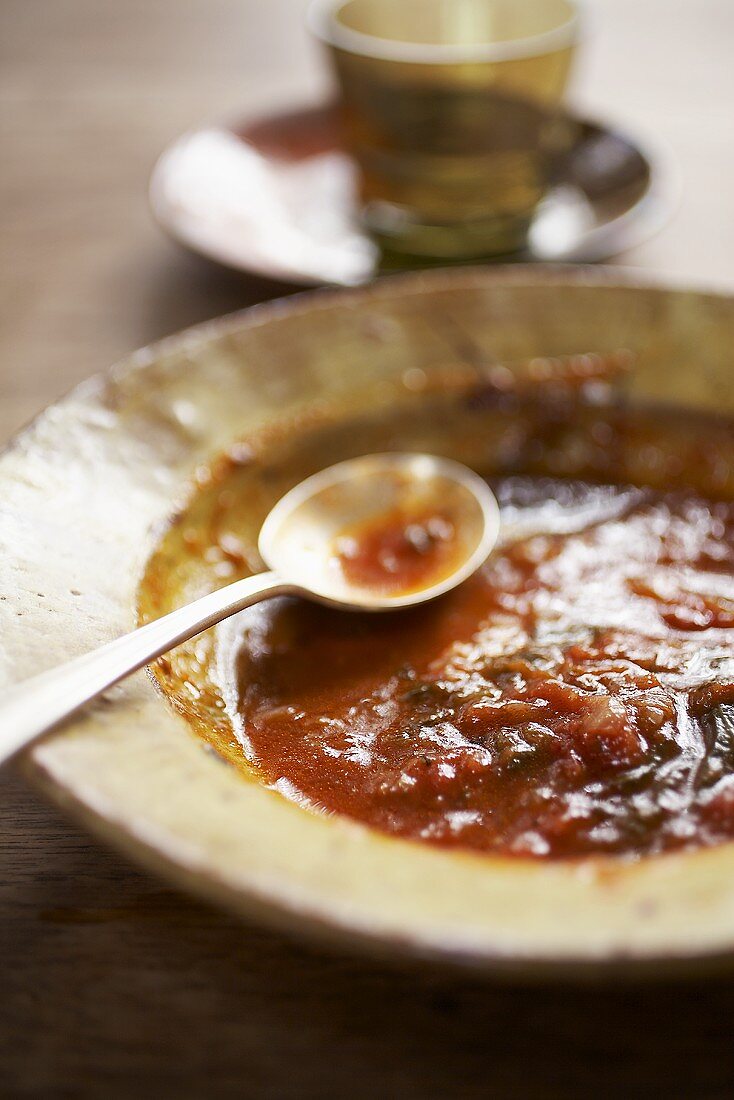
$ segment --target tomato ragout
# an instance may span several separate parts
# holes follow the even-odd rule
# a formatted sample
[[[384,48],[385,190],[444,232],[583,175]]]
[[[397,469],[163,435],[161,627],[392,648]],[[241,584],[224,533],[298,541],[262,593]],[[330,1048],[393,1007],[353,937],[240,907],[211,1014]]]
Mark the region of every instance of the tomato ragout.
[[[393,835],[478,851],[536,857],[572,857],[593,854],[649,854],[734,839],[734,505],[687,493],[512,475],[492,482],[503,512],[503,540],[481,571],[453,592],[421,608],[377,616],[335,611],[292,598],[273,601],[245,612],[237,644],[230,655],[239,736],[250,759],[274,788],[305,805],[343,814]],[[420,547],[444,545],[445,529],[435,523],[388,550],[420,564]],[[367,568],[345,547],[346,570]]]

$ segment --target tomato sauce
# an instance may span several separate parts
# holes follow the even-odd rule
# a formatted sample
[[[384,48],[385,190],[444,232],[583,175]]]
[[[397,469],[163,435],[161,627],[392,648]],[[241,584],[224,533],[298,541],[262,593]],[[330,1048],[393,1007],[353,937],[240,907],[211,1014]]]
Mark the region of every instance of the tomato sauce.
[[[334,558],[348,584],[383,594],[408,594],[431,586],[446,578],[460,564],[462,547],[452,516],[433,508],[411,509],[396,507],[387,513],[348,528],[337,536],[334,545]]]
[[[503,542],[480,571],[456,590],[427,606],[383,615],[354,615],[292,599],[272,601],[245,612],[237,642],[228,657],[237,684],[237,730],[247,753],[269,783],[288,797],[327,812],[339,812],[393,835],[479,851],[538,857],[571,857],[597,853],[647,854],[734,839],[734,505],[689,494],[519,476],[492,482],[503,512]],[[343,568],[369,580],[383,555],[421,559],[414,546],[398,534],[396,546],[380,534],[365,556],[343,553]]]

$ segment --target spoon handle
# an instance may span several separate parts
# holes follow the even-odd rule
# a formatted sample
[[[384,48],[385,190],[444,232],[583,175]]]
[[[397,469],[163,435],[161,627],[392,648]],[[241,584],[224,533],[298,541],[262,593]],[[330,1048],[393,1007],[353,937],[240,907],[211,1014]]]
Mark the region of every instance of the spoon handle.
[[[0,705],[0,763],[4,762],[110,687],[159,656],[229,616],[263,599],[296,591],[295,587],[283,581],[273,572],[266,572],[232,583],[102,646],[98,649],[25,681],[8,691]]]

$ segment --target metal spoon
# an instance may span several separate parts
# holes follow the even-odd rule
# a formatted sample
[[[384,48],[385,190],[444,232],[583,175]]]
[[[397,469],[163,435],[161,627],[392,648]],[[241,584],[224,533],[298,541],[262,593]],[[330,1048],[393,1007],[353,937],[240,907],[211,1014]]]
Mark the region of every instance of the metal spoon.
[[[360,457],[328,468],[297,485],[276,504],[264,522],[259,539],[259,552],[269,571],[234,582],[89,653],[24,682],[8,692],[0,708],[0,763],[42,735],[114,684],[171,649],[226,618],[263,599],[281,595],[297,595],[350,611],[384,611],[410,607],[444,594],[469,577],[480,566],[495,545],[499,532],[499,509],[493,493],[479,476],[457,462],[425,454],[393,453]],[[335,548],[344,532],[352,532],[351,540],[359,542],[359,530],[378,530],[382,517],[405,516],[409,528],[411,515],[430,515],[433,510],[448,518],[452,542],[448,573],[426,574],[425,583],[402,590],[398,574],[389,587],[350,583],[349,573],[340,567]]]

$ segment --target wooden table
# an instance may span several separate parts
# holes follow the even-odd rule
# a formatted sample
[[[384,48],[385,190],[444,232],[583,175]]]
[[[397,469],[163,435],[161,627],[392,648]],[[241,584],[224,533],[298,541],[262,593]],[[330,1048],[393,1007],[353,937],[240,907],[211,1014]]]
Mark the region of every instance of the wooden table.
[[[394,1097],[729,1096],[734,1089],[733,981],[725,979],[685,986],[611,989],[510,989],[438,972],[406,973],[349,958],[330,957],[214,912],[151,880],[62,819],[15,776],[0,777],[0,945],[0,1095],[52,1097],[209,1096]],[[70,385],[135,347],[181,327],[289,289],[224,273],[178,251],[152,226],[144,198],[148,172],[161,146],[192,123],[223,113],[277,107],[324,87],[318,56],[301,29],[301,0],[5,0],[0,5],[1,194],[0,213],[0,435],[6,436]],[[597,0],[577,75],[575,101],[592,112],[645,130],[670,144],[682,171],[684,196],[676,217],[661,234],[622,260],[694,281],[734,288],[734,150],[732,146],[734,5],[730,0]]]

